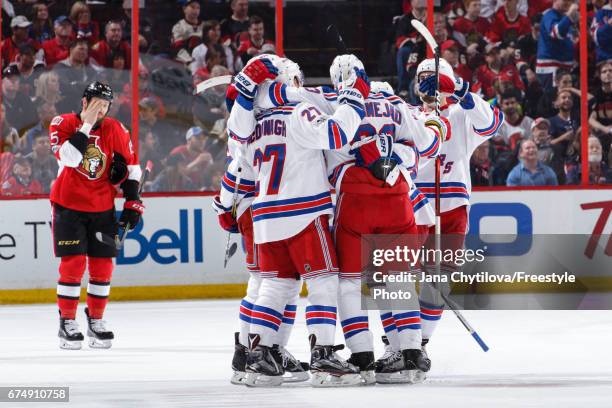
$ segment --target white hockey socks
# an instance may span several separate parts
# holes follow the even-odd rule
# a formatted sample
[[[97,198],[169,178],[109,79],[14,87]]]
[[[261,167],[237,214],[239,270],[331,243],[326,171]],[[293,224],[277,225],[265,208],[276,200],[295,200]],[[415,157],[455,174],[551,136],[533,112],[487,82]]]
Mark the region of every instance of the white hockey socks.
[[[338,306],[341,324],[347,347],[354,353],[369,351],[373,351],[373,346],[372,335],[369,329],[368,314],[368,310],[361,310],[361,279],[351,279],[339,278],[339,291]]]

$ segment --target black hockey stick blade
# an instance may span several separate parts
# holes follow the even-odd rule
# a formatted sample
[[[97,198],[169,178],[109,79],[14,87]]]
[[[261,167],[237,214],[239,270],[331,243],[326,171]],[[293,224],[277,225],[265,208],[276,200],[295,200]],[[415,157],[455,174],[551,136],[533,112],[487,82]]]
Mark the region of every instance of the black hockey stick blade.
[[[231,245],[228,249],[224,261],[224,268],[226,268],[228,262],[235,253],[237,249],[237,243],[233,242]]]
[[[119,240],[119,236],[117,235],[112,236],[108,234],[105,234],[99,231],[98,230],[95,234],[95,238],[100,242],[104,244],[109,246],[116,247],[117,244]]]
[[[347,48],[341,35],[340,34],[339,30],[337,28],[334,24],[330,24],[327,28],[326,30],[331,39],[335,41],[338,52],[342,54],[346,54],[347,52]]]

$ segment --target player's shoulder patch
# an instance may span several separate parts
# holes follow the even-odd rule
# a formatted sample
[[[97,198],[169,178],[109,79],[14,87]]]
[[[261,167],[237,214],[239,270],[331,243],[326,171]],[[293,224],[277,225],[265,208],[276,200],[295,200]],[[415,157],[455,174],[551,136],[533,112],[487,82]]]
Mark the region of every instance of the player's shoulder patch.
[[[64,120],[64,119],[63,115],[58,115],[53,118],[50,123],[50,126],[59,126]]]

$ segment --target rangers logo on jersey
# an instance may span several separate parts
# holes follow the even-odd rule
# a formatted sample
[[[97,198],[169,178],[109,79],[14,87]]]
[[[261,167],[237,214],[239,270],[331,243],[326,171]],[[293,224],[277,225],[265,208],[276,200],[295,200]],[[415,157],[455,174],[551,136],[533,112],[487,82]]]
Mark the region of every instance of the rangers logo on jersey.
[[[91,180],[95,180],[101,177],[105,170],[107,161],[107,156],[99,147],[97,143],[98,137],[91,137],[95,140],[89,143],[81,164],[77,169],[79,173],[84,175]]]

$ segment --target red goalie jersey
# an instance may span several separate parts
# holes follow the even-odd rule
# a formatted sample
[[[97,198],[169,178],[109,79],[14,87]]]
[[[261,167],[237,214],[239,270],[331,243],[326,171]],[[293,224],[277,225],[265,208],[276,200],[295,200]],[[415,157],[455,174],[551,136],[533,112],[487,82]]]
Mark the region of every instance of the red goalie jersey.
[[[82,122],[78,114],[72,113],[54,117],[50,125],[49,132],[51,148],[59,163],[59,174],[51,189],[50,198],[52,202],[73,210],[88,212],[103,212],[113,208],[117,189],[109,180],[110,166],[113,159],[113,154],[120,154],[125,160],[128,166],[128,179],[139,180],[141,170],[134,152],[128,130],[117,120],[106,117],[90,131],[87,148],[79,164],[69,163],[66,157],[62,157],[62,146],[80,129]]]

